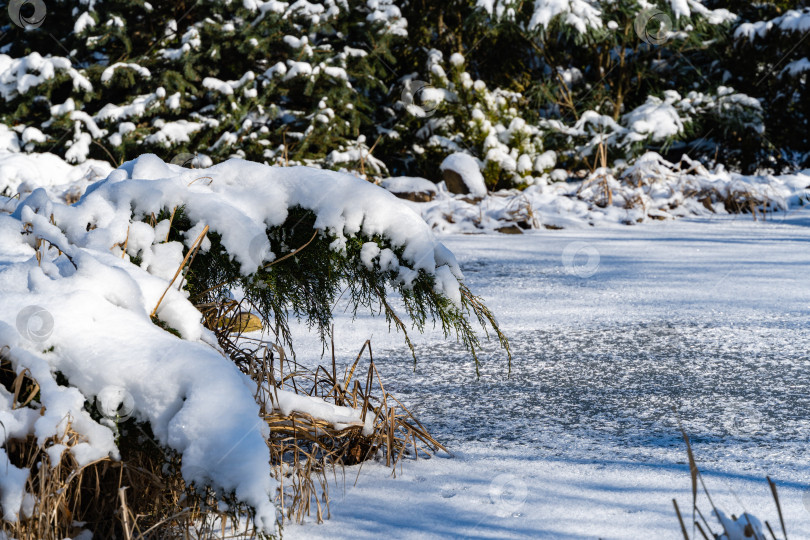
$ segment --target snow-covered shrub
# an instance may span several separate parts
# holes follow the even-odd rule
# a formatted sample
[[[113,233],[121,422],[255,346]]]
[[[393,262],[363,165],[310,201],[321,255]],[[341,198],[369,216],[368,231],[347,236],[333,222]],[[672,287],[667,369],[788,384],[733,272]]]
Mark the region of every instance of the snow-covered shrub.
[[[180,454],[183,480],[208,486],[251,507],[256,527],[271,534],[276,524],[275,489],[266,440],[270,429],[260,416],[256,385],[219,346],[211,328],[204,326],[199,308],[240,291],[257,306],[264,323],[289,344],[287,311],[303,317],[327,338],[333,304],[345,287],[353,309],[381,310],[401,330],[407,329],[388,301],[391,291],[398,292],[416,329],[434,321],[474,350],[478,342],[467,316],[493,326],[506,345],[489,311],[465,288],[455,256],[434,239],[428,226],[395,196],[354,176],[305,168],[277,168],[233,159],[203,170],[184,169],[148,154],[128,162],[88,188],[79,202],[70,205],[61,198],[61,188],[46,181],[25,197],[1,199],[0,222],[0,354],[13,374],[26,374],[38,384],[39,394],[19,408],[10,390],[0,384],[4,442],[33,436],[57,464],[61,452],[69,452],[79,467],[107,457],[119,458],[115,426],[92,415],[87,406],[113,386],[115,395],[130,396],[125,414],[146,425],[159,445]],[[10,461],[6,445],[0,452],[9,472],[2,474],[5,519],[14,521],[40,503],[25,490],[29,471]],[[312,414],[326,422],[357,421],[359,410],[313,404]],[[278,388],[270,398],[273,406],[288,412],[289,404],[306,398]]]
[[[765,148],[754,150],[762,165],[778,171],[810,166],[810,137],[808,130],[810,119],[810,91],[807,86],[810,66],[810,7],[798,8],[794,2],[779,3],[741,3],[741,21],[734,31],[734,43],[728,49],[729,58],[723,78],[750,94],[759,96],[763,104],[767,141]],[[783,9],[784,5],[795,9]]]
[[[385,86],[378,75],[385,70],[376,57],[386,56],[390,40],[404,36],[406,24],[391,1],[375,1],[351,7],[344,1],[300,2],[229,2],[202,2],[189,11],[174,3],[117,2],[91,2],[76,6],[62,2],[48,4],[43,29],[26,31],[13,25],[7,29],[15,35],[0,51],[0,121],[23,135],[26,151],[52,149],[72,163],[91,158],[110,160],[116,165],[149,149],[168,158],[180,152],[207,154],[216,162],[235,156],[271,163],[298,164],[358,168],[367,151],[359,127],[368,125],[373,100],[383,94]],[[364,165],[380,176],[386,168],[368,157]],[[42,42],[43,36],[62,45],[55,49]],[[370,51],[372,39],[378,50]]]
[[[395,107],[402,114],[395,128],[401,139],[411,132],[415,132],[416,138],[412,149],[420,161],[441,163],[448,154],[463,152],[480,158],[482,172],[490,188],[532,184],[535,177],[554,167],[555,152],[546,152],[543,145],[543,132],[536,126],[526,122],[521,116],[521,112],[526,106],[526,99],[518,93],[500,89],[490,90],[484,81],[474,79],[465,69],[465,58],[457,52],[451,56],[447,65],[441,52],[434,49],[429,52],[426,70],[430,74],[429,85],[421,91],[421,98],[435,108],[435,113],[425,119],[420,109],[414,110],[406,100],[399,100]],[[426,176],[435,178],[436,171],[425,171]]]
[[[494,0],[449,0],[440,4],[374,0],[352,4],[339,0],[312,2],[228,2],[216,0],[185,10],[173,3],[91,2],[76,6],[63,2],[48,4],[45,22],[36,30],[7,25],[9,40],[0,50],[0,122],[13,129],[19,151],[52,151],[74,163],[96,158],[117,165],[147,150],[168,158],[184,151],[217,162],[235,156],[271,164],[300,164],[355,171],[373,181],[386,176],[417,176],[438,180],[440,162],[450,153],[467,152],[480,160],[490,187],[521,187],[554,180],[548,174],[555,166],[572,172],[591,168],[592,148],[604,140],[611,164],[654,150],[672,160],[684,153],[708,163],[750,168],[762,165],[797,163],[806,155],[806,40],[802,41],[804,9],[781,13],[782,5],[729,2],[725,9],[714,2],[693,0],[625,1],[589,0],[517,2]],[[638,26],[653,11],[668,28],[654,44]],[[804,135],[788,138],[779,131],[790,120]],[[773,63],[789,53],[786,67]]]
[[[759,133],[763,132],[762,109],[759,101],[721,85],[711,95],[691,90],[683,96],[674,90],[665,90],[662,97],[648,96],[643,103],[617,117],[587,109],[570,125],[561,120],[526,114],[528,99],[520,93],[500,89],[490,90],[482,80],[473,80],[470,73],[464,70],[464,58],[457,54],[450,60],[449,74],[445,71],[441,53],[433,49],[428,56],[428,69],[432,86],[421,90],[425,100],[434,95],[435,110],[428,119],[409,109],[406,103],[398,102],[405,118],[396,128],[403,134],[414,129],[414,122],[423,124],[415,133],[421,140],[414,146],[415,154],[432,161],[435,157],[461,151],[480,157],[482,171],[490,188],[522,187],[553,181],[549,173],[558,165],[576,169],[591,166],[594,150],[601,146],[606,147],[611,162],[632,160],[651,148],[661,151],[686,148],[685,143],[702,125],[711,124],[719,134],[743,132]],[[522,115],[535,118],[529,122]]]
[[[754,154],[747,149],[764,141],[763,102],[724,83],[721,49],[731,38],[735,15],[724,9],[710,9],[699,2],[604,2],[598,0],[575,2],[452,2],[453,7],[470,16],[463,25],[454,15],[440,19],[447,26],[423,53],[410,55],[416,72],[403,76],[393,91],[399,115],[390,127],[397,133],[394,143],[385,138],[380,144],[382,151],[414,140],[405,162],[388,165],[399,171],[436,178],[435,167],[449,153],[466,152],[479,159],[490,188],[524,187],[556,180],[549,174],[555,167],[575,171],[593,169],[594,147],[606,145],[609,164],[628,162],[652,150],[676,160],[685,152],[700,160],[740,164]],[[649,43],[635,26],[646,11],[658,13],[672,24],[661,43]],[[409,33],[414,37],[427,32],[425,19],[417,18]],[[417,98],[429,104],[430,114],[425,116],[408,102]],[[398,90],[412,85],[421,80],[418,97]],[[403,8],[404,16],[418,16],[420,9]]]

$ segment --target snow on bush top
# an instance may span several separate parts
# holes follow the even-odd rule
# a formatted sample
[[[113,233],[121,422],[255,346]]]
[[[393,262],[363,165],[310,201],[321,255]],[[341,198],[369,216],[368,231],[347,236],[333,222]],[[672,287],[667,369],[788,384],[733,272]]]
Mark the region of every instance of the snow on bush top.
[[[0,149],[0,193],[9,196],[19,193],[23,198],[37,188],[44,188],[54,197],[64,198],[69,195],[78,198],[90,183],[105,178],[113,168],[108,163],[96,160],[88,160],[76,166],[72,166],[57,156],[49,153],[35,154],[28,154],[13,152],[5,152]]]
[[[92,185],[77,204],[69,206],[39,187],[21,201],[11,198],[0,207],[0,349],[18,373],[28,368],[41,387],[40,412],[29,407],[14,409],[9,393],[0,386],[0,412],[4,441],[33,434],[43,443],[55,436],[57,452],[69,422],[84,442],[69,448],[81,465],[117,453],[112,431],[92,418],[83,405],[109,387],[121,388],[132,396],[133,417],[149,423],[158,442],[182,453],[183,478],[230,492],[256,510],[256,525],[267,531],[274,531],[276,482],[272,479],[265,436],[269,427],[260,419],[254,384],[221,352],[212,333],[201,324],[201,317],[183,290],[166,286],[184,257],[181,243],[163,241],[169,226],[164,220],[153,227],[140,219],[180,205],[192,223],[185,243],[190,245],[207,224],[248,275],[275,256],[269,249],[265,228],[284,223],[290,207],[299,206],[314,212],[316,227],[339,239],[357,235],[385,237],[401,254],[399,263],[406,275],[420,269],[436,276],[437,289],[458,302],[460,270],[452,254],[434,239],[426,223],[397,198],[376,186],[349,175],[305,168],[276,168],[235,159],[201,171],[167,164],[153,155],[144,155],[111,172],[107,178]],[[283,412],[301,411],[337,425],[360,422],[360,411],[278,390],[273,405]],[[7,464],[0,476],[0,502],[8,520],[24,511],[26,471],[14,467],[0,448],[0,464]],[[149,314],[165,291],[157,316],[180,333],[182,340],[154,324]],[[66,376],[70,387],[57,384],[56,372]],[[132,263],[125,255],[141,257],[140,267]]]
[[[133,396],[134,417],[149,423],[158,442],[183,453],[182,472],[187,481],[205,482],[231,492],[255,509],[257,526],[272,532],[276,516],[272,501],[276,485],[270,474],[269,458],[258,407],[246,377],[215,348],[215,339],[200,324],[193,306],[174,290],[169,291],[176,318],[182,314],[187,321],[185,330],[203,339],[182,341],[152,323],[149,314],[167,283],[108,251],[76,247],[46,215],[66,208],[48,199],[43,190],[36,190],[11,217],[0,213],[0,345],[18,373],[28,368],[41,388],[41,414],[30,408],[12,409],[9,398],[0,404],[0,419],[6,427],[3,440],[34,434],[41,445],[52,436],[61,444],[69,423],[84,441],[70,449],[80,466],[109,455],[118,457],[112,430],[94,421],[83,405],[108,387],[120,387]],[[11,474],[0,475],[5,517],[13,520],[20,510],[27,471],[16,470],[22,481],[11,487],[7,481]],[[45,238],[73,260],[48,249],[38,265],[34,238]],[[63,374],[71,384],[70,388],[56,383],[55,372]],[[22,235],[25,225],[32,233]]]
[[[590,29],[597,29],[602,27],[603,3],[598,0],[534,0],[532,15],[528,27],[530,31],[541,27],[545,30],[557,16],[565,24],[573,27],[580,33],[584,34]],[[690,17],[693,11],[705,17],[710,24],[719,24],[735,19],[735,15],[725,9],[710,9],[703,5],[702,0],[669,0],[669,4],[676,17]],[[477,0],[477,5],[488,13],[498,18],[515,17],[515,3],[510,0]],[[640,6],[645,7],[652,5],[645,2],[639,2]]]
[[[275,258],[265,234],[266,228],[284,224],[290,208],[299,206],[316,214],[315,227],[337,237],[336,249],[345,244],[346,237],[361,234],[369,238],[377,235],[387,238],[395,248],[403,248],[400,270],[404,280],[415,269],[439,276],[438,291],[458,303],[458,283],[443,279],[448,276],[460,278],[462,274],[454,256],[434,238],[429,228],[418,215],[385,190],[351,175],[303,167],[279,168],[235,159],[213,166],[201,172],[165,163],[156,156],[148,154],[125,164],[101,183],[91,188],[77,207],[82,215],[71,232],[75,241],[89,243],[94,235],[101,238],[92,242],[99,248],[123,241],[128,220],[113,224],[114,215],[123,210],[148,215],[161,209],[185,205],[185,212],[192,221],[194,234],[189,234],[188,243],[192,242],[205,225],[222,237],[223,247],[240,262],[242,274],[255,272],[258,266]],[[88,232],[83,229],[96,218],[103,219],[96,230]]]
[[[771,31],[775,29],[784,32],[788,32],[805,33],[810,32],[810,8],[805,8],[801,10],[789,10],[782,15],[769,21],[759,21],[752,23],[743,23],[735,30],[735,39],[746,38],[752,41],[757,37],[762,38]]]

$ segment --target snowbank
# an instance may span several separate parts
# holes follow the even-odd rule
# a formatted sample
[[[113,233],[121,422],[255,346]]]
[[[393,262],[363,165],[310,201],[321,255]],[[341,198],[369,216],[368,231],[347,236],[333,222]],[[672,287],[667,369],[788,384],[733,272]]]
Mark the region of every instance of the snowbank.
[[[423,178],[415,177],[391,177],[382,180],[381,186],[392,193],[418,193],[422,192],[434,195],[437,193],[437,189],[436,184]]]
[[[36,154],[28,154],[12,152],[4,152],[0,150],[0,193],[10,197],[18,193],[24,197],[37,188],[44,188],[53,198],[64,199],[72,197],[76,200],[90,184],[106,177],[113,168],[105,161],[89,160],[77,166],[70,165],[56,155],[48,153]]]
[[[506,228],[513,232],[520,232],[516,228],[527,229],[583,227],[613,223],[633,224],[650,220],[672,219],[689,216],[749,212],[753,209],[757,214],[793,208],[810,199],[810,170],[782,175],[757,175],[747,176],[727,171],[721,167],[711,171],[685,156],[679,164],[670,163],[654,153],[647,153],[621,172],[609,169],[596,169],[582,181],[539,184],[521,190],[507,190],[491,193],[481,201],[472,202],[441,189],[433,201],[426,203],[411,203],[435,231],[443,233],[465,233],[494,231]]]

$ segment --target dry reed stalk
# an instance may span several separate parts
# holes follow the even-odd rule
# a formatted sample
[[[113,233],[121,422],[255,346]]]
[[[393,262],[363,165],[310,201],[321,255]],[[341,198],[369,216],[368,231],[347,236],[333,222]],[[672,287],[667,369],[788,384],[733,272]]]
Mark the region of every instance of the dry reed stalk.
[[[776,484],[767,475],[767,479],[776,505],[781,527],[785,540],[787,539],[786,529],[780,502],[776,486]]]
[[[169,225],[166,236],[164,240],[164,242],[168,242],[171,230],[171,225],[172,223],[178,207],[174,207],[170,216],[169,221]]]
[[[130,513],[126,501],[126,487],[121,487],[118,492],[121,502],[122,524],[124,531],[124,535],[126,540],[131,540],[132,534],[130,528]]]
[[[38,384],[31,374],[29,368],[25,368],[18,373],[12,384],[13,393],[12,410],[16,410],[17,408],[27,406],[40,390],[40,388]],[[24,401],[20,402],[18,398],[27,379],[31,382],[29,384],[31,388],[28,391],[28,396]]]
[[[684,536],[684,540],[690,540],[686,529],[685,524],[675,498],[672,500],[675,510],[676,514],[678,518],[683,536]]]
[[[705,540],[709,540],[709,538],[705,532],[704,531],[700,523],[696,521],[694,524],[701,535],[704,539]]]
[[[724,537],[728,537],[729,533],[724,524],[719,518],[720,513],[715,505],[707,488],[702,475],[697,466],[688,436],[677,417],[679,428],[686,444],[692,483],[693,506],[693,521],[694,525],[704,539]],[[714,533],[697,505],[697,484],[698,480],[709,503],[722,528],[722,533]],[[748,512],[743,507],[743,513],[739,518],[731,513],[731,519],[737,522],[744,520],[744,536],[764,540],[764,535],[755,528]],[[787,537],[783,515],[776,485],[769,476],[766,476],[773,497],[776,505],[784,540],[788,540]],[[675,500],[673,499],[684,536],[688,540],[684,524]],[[769,522],[765,519],[764,524],[772,539],[778,540]],[[699,516],[708,533],[705,532],[701,523],[694,519],[695,512]],[[741,503],[740,498],[735,497]]]
[[[346,466],[361,464],[370,459],[377,459],[392,468],[402,464],[405,459],[417,459],[420,453],[424,456],[440,450],[449,453],[396,397],[387,392],[374,359],[371,341],[366,341],[352,362],[346,365],[342,374],[338,370],[333,341],[331,365],[307,368],[288,356],[276,342],[243,335],[242,328],[235,328],[233,321],[238,320],[238,314],[255,310],[256,306],[245,301],[224,300],[197,305],[204,317],[205,325],[217,335],[219,346],[238,367],[255,382],[257,399],[264,420],[270,429],[268,445],[276,477],[280,485],[277,501],[284,519],[299,521],[314,513],[317,521],[329,514],[329,474],[337,481],[339,472],[343,472],[344,480]],[[360,421],[336,426],[303,412],[295,411],[284,414],[277,408],[279,389],[316,397],[336,405],[354,407],[360,411]],[[374,427],[370,434],[364,436],[363,428],[369,416]],[[359,375],[364,355],[369,359],[363,376]]]
[[[5,450],[12,465],[30,471],[25,490],[33,496],[33,511],[14,522],[2,521],[0,531],[19,540],[60,540],[78,535],[85,526],[93,531],[97,538],[157,539],[216,538],[220,531],[213,526],[218,518],[222,530],[228,517],[236,528],[238,516],[249,516],[249,509],[230,500],[229,513],[216,511],[218,501],[223,499],[209,490],[200,491],[184,483],[180,474],[181,457],[156,444],[140,427],[134,426],[118,441],[122,459],[119,463],[106,458],[80,467],[70,452],[71,448],[86,441],[72,429],[69,418],[64,431],[40,444],[34,436],[6,441]],[[13,407],[39,406],[31,400],[39,386],[27,371],[15,373],[4,346],[0,351],[0,384],[15,395]],[[227,538],[256,538],[256,531],[248,529]],[[57,459],[48,450],[57,444],[66,446]],[[155,443],[144,445],[144,439]]]
[[[208,179],[209,180],[208,184],[205,185],[210,186],[213,181],[213,178],[209,176],[202,176],[197,178],[196,178],[187,184],[187,187],[189,187],[193,184],[200,180],[204,179]]]
[[[361,149],[361,161],[360,159],[361,176],[366,180],[365,167],[365,162],[366,158],[372,155],[375,148],[383,136],[380,134],[375,142],[366,154],[363,154]]]
[[[561,74],[557,72],[557,77],[560,82],[562,86],[561,91],[562,96],[562,101],[557,102],[558,105],[563,105],[569,108],[572,112],[575,118],[575,122],[579,120],[578,116],[578,112],[573,99],[571,92],[568,87]]]
[[[130,229],[128,225],[126,237],[122,247],[122,251],[121,258],[124,259],[128,245],[128,240]]]
[[[329,473],[335,477],[348,466],[377,458],[393,469],[406,458],[416,459],[420,452],[424,456],[440,450],[448,452],[425,428],[399,400],[386,391],[374,359],[370,341],[365,342],[353,362],[347,365],[340,381],[336,358],[328,367],[307,368],[285,354],[277,344],[245,336],[217,323],[250,306],[228,300],[218,303],[206,304],[202,309],[206,323],[216,334],[221,347],[241,370],[253,379],[257,386],[257,396],[264,420],[270,428],[268,444],[277,479],[281,486],[277,500],[285,519],[300,521],[313,512],[319,522],[328,511]],[[360,412],[358,421],[337,426],[298,410],[284,414],[276,406],[280,389],[315,397],[337,405],[354,407]],[[368,355],[368,364],[362,379],[358,376],[364,353]],[[363,430],[369,414],[373,425],[372,433],[364,434]]]
[[[209,225],[206,225],[194,242],[184,258],[170,282],[159,299],[155,307],[151,312],[150,317],[156,317],[157,311],[162,301],[174,282],[180,274],[188,261],[199,248],[203,240],[209,229]]]

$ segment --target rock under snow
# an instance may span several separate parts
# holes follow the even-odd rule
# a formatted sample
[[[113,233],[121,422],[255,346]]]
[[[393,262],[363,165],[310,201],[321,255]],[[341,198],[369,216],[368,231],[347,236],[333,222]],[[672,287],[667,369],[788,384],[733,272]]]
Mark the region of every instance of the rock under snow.
[[[485,197],[487,193],[486,186],[477,161],[472,156],[462,153],[454,153],[445,158],[440,167],[443,172],[445,182],[449,191],[458,194],[467,194],[476,199]]]
[[[392,177],[382,180],[381,186],[398,197],[415,202],[428,202],[434,199],[437,193],[437,186],[432,182],[426,179],[417,177]]]

